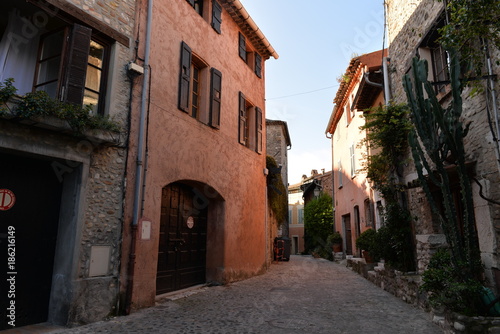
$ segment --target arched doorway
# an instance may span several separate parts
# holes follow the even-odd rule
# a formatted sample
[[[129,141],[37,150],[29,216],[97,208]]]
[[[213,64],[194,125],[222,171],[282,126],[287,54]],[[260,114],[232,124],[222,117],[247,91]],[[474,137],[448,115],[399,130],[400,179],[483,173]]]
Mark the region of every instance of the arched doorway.
[[[158,263],[156,281],[156,295],[161,294],[185,288],[206,282],[206,263],[208,200],[201,198],[195,188],[183,183],[176,182],[166,186],[162,190],[159,244],[158,253]]]

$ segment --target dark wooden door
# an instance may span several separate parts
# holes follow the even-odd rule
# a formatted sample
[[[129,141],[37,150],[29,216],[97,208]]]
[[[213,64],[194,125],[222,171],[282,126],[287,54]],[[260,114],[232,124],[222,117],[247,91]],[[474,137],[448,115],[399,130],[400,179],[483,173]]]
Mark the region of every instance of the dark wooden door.
[[[345,247],[346,251],[346,255],[353,255],[353,246],[352,237],[351,222],[350,215],[345,215],[341,217],[343,222],[344,228],[344,234],[345,232],[344,238],[346,243]]]
[[[158,254],[158,261],[156,287],[156,293],[160,294],[185,288],[206,282],[206,251],[207,217],[208,208],[197,203],[192,188],[184,184],[174,183],[162,189],[162,201],[160,225],[160,236]]]
[[[15,327],[47,321],[50,294],[61,199],[62,184],[57,178],[50,161],[44,161],[4,154],[0,154],[0,189],[9,189],[15,196],[15,202],[11,209],[5,210],[0,210],[0,245],[1,259],[0,284],[2,296],[0,298],[0,329],[13,328],[9,323],[15,315]],[[12,309],[12,302],[15,306],[15,311],[7,310],[8,306]],[[12,255],[10,263],[7,254]]]

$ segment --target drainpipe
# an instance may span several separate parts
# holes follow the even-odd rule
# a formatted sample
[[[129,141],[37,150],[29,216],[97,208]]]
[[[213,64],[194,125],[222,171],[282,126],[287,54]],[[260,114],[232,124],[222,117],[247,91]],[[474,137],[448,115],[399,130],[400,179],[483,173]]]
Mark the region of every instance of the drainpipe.
[[[385,105],[389,105],[391,99],[390,95],[389,78],[388,67],[388,63],[390,60],[390,58],[388,57],[384,57],[383,60],[383,67],[384,87],[384,93]]]
[[[489,51],[488,43],[486,40],[485,48],[486,58],[488,73],[488,82],[490,90],[491,97],[496,129],[495,139],[496,145],[496,150],[495,150],[497,161],[497,166],[500,172],[500,148],[499,144],[500,128],[499,116],[498,112],[497,99],[494,81],[493,78],[494,72],[493,74],[491,59]]]
[[[153,0],[148,0],[147,19],[145,43],[145,52],[144,65],[143,84],[141,100],[137,155],[136,166],[136,175],[134,193],[133,216],[131,227],[131,244],[129,262],[129,267],[127,291],[127,297],[126,314],[130,313],[132,300],[135,261],[136,253],[135,255],[139,214],[141,203],[141,190],[143,182],[143,165],[145,129],[145,122],[147,107],[147,100],[149,88],[149,68],[150,48],[151,32],[152,18]]]

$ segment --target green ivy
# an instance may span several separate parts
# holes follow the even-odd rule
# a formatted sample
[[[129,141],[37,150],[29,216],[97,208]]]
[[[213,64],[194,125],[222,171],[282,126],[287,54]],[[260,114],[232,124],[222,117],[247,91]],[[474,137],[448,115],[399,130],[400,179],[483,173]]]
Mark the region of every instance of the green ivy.
[[[484,49],[480,46],[485,46],[486,41],[493,46],[500,50],[500,2],[496,0],[448,0],[446,8],[448,23],[438,31],[441,36],[439,41],[446,50],[454,49],[460,54],[462,68],[466,68],[475,75],[481,75],[484,63]],[[444,0],[436,0],[441,2]]]
[[[364,115],[366,120],[364,125],[360,127],[360,130],[366,130],[366,138],[360,143],[366,145],[372,153],[365,158],[367,162],[364,167],[367,176],[373,183],[374,188],[383,194],[392,192],[393,189],[400,188],[397,176],[399,168],[407,161],[403,158],[407,152],[408,146],[408,133],[411,128],[411,124],[408,118],[409,110],[407,104],[391,104],[391,105],[369,109]]]
[[[96,115],[92,114],[92,107],[88,105],[83,106],[74,104],[64,103],[52,98],[44,91],[31,92],[19,97],[19,102],[13,112],[16,117],[28,119],[51,116],[66,121],[76,133],[80,135],[87,130],[96,129],[119,132],[120,128],[118,124],[110,120],[108,116]],[[17,90],[13,85],[14,80],[10,78],[4,81],[0,86],[0,103],[4,105],[10,98],[14,96]],[[8,111],[4,106],[0,111],[5,115]]]
[[[279,225],[286,224],[288,221],[288,204],[287,193],[281,177],[281,168],[279,168],[274,158],[270,156],[266,156],[266,167],[269,172],[267,176],[268,197],[269,205]]]

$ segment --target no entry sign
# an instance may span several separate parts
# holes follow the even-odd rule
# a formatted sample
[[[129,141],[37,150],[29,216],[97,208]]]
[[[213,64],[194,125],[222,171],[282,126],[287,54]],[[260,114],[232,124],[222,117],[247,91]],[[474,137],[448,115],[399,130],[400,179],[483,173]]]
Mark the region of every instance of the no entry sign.
[[[11,190],[7,189],[0,189],[0,211],[5,211],[10,209],[14,206],[15,202],[16,199],[14,194]]]

